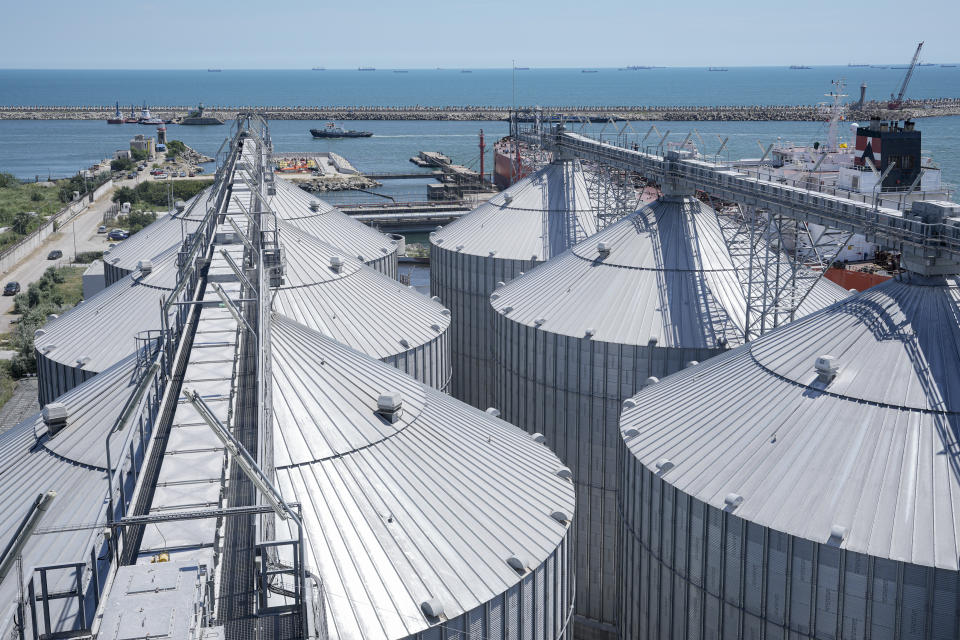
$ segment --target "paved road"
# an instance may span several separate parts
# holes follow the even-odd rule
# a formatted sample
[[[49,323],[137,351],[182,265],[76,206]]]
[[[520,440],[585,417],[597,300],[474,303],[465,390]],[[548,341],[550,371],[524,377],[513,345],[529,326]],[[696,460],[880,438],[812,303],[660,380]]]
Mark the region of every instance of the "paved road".
[[[64,223],[60,231],[51,235],[45,242],[10,271],[2,275],[2,284],[12,281],[18,281],[25,292],[30,283],[39,279],[48,267],[71,263],[75,253],[108,249],[110,243],[106,238],[106,234],[98,234],[97,229],[102,223],[103,216],[112,204],[111,197],[113,191],[109,191],[68,222]],[[0,296],[0,332],[7,331],[11,321],[17,317],[10,314],[13,307],[13,296]],[[115,186],[133,186],[139,182],[151,178],[146,171],[134,179],[126,179],[115,181]],[[47,254],[56,249],[63,251],[63,259],[54,261],[47,260]]]

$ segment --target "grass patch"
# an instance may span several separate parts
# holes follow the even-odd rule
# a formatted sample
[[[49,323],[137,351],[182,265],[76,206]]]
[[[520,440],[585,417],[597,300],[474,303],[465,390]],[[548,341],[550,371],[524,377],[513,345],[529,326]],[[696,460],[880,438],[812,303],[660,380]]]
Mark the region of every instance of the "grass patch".
[[[73,262],[77,264],[89,264],[97,260],[102,259],[103,255],[103,251],[90,251],[77,253],[74,258]]]
[[[17,380],[13,378],[10,372],[11,364],[8,360],[0,363],[0,407],[6,404],[12,396],[16,388]]]
[[[0,227],[8,227],[8,230],[0,235],[0,251],[7,249],[38,228],[49,216],[58,212],[72,199],[74,190],[82,194],[88,189],[94,189],[107,180],[110,176],[103,175],[85,180],[79,176],[58,181],[52,186],[39,183],[20,183],[12,174],[0,173]]]
[[[34,332],[46,324],[48,315],[62,313],[74,306],[82,299],[82,277],[85,267],[50,267],[39,280],[29,285],[27,291],[16,295],[14,299],[14,313],[20,314],[21,318],[15,330],[7,336],[8,348],[17,352],[8,364],[9,373],[15,380],[36,372],[36,360],[34,352]]]

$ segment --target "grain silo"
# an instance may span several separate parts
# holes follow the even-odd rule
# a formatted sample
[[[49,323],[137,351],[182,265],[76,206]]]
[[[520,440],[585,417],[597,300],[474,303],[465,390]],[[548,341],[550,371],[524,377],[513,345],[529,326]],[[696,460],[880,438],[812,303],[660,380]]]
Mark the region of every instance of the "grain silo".
[[[138,349],[138,338],[142,348],[148,348],[157,337],[161,328],[161,303],[176,287],[178,272],[178,247],[172,247],[152,260],[142,260],[136,270],[46,324],[35,332],[34,343],[37,366],[39,400],[41,405],[48,403],[87,379],[113,365]]]
[[[275,177],[275,194],[268,196],[269,205],[277,217],[340,249],[390,277],[396,279],[398,274],[398,241],[387,236],[350,217],[324,201],[315,197],[286,180]]]
[[[494,292],[490,300],[495,313],[495,353],[496,405],[503,418],[529,431],[542,433],[555,452],[572,469],[577,488],[578,514],[574,535],[577,570],[577,629],[585,637],[608,637],[616,632],[617,612],[618,525],[616,511],[618,421],[622,402],[642,387],[649,377],[661,377],[743,342],[747,295],[732,261],[714,210],[693,197],[668,197],[652,203]],[[802,315],[848,296],[847,291],[824,279],[815,285],[798,312]]]
[[[451,351],[453,362],[452,395],[479,408],[485,409],[493,405],[494,397],[492,370],[492,320],[488,298],[499,282],[507,282],[595,233],[597,213],[588,196],[587,185],[579,161],[557,160],[490,199],[465,216],[431,235],[431,291],[451,312]]]
[[[81,610],[88,620],[92,620],[102,585],[88,576],[106,577],[110,564],[109,530],[103,526],[108,517],[108,469],[126,468],[118,475],[120,495],[132,497],[137,474],[130,468],[128,452],[132,452],[138,464],[142,463],[160,400],[155,389],[148,389],[142,400],[145,420],[138,428],[114,432],[109,438],[113,465],[108,465],[106,441],[136,383],[137,360],[132,355],[95,378],[85,382],[39,412],[0,435],[0,503],[0,535],[4,541],[4,565],[7,569],[0,580],[0,629],[14,629],[12,621],[20,608],[20,628],[26,637],[47,637],[74,632]],[[58,595],[41,602],[40,596],[49,587],[50,593],[74,593],[70,596]],[[38,595],[35,607],[23,601],[26,593]],[[77,585],[76,564],[82,568],[85,579]]]
[[[271,331],[273,384],[274,454],[277,487],[285,499],[302,504],[306,564],[322,585],[330,637],[376,640],[402,638],[511,638],[516,640],[565,638],[573,585],[567,543],[575,498],[568,471],[550,450],[520,430],[275,313]],[[277,520],[278,538],[297,534]],[[281,552],[280,562],[292,561]]]
[[[103,257],[105,285],[109,286],[138,269],[139,261],[150,260],[174,246],[180,246],[186,237],[198,229],[206,213],[207,199],[210,193],[209,187],[186,202],[178,202],[172,211],[161,216],[152,223],[106,251]]]
[[[278,221],[278,230],[286,267],[283,282],[273,293],[273,309],[364,353],[395,366],[420,381],[442,390],[446,389],[450,376],[448,345],[449,312],[437,302],[322,241],[288,222]]]
[[[960,279],[956,275],[929,277],[906,273],[736,349],[650,386],[626,403],[621,422],[619,507],[623,545],[621,615],[623,638],[899,638],[960,638],[957,603],[960,596],[960,456],[957,445],[960,434]]]

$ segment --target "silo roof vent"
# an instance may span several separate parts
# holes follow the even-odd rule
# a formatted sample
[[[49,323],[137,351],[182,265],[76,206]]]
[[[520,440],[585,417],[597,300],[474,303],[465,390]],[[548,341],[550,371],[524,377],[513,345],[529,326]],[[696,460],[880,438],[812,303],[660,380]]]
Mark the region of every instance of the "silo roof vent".
[[[153,265],[151,260],[140,260],[138,263],[138,268],[142,274],[148,274],[152,272]]]
[[[498,417],[502,414],[499,410],[494,407],[489,407],[484,411],[488,414],[494,417]]]
[[[669,458],[662,458],[656,462],[656,467],[659,471],[664,473],[670,470],[676,466]]]
[[[175,207],[177,211],[177,212],[181,213],[185,211],[186,207],[186,203],[182,200],[177,200],[175,203]],[[126,203],[124,204],[128,204],[130,203]]]
[[[610,253],[610,245],[606,242],[598,242],[597,247],[598,254],[602,257],[607,257]]]
[[[592,328],[587,328],[585,332],[585,336],[588,338],[592,338],[595,334],[596,333],[595,329],[591,327]]]
[[[531,434],[530,437],[533,441],[541,444],[545,443],[545,436],[542,434],[538,432]]]
[[[743,498],[740,494],[734,493],[730,493],[725,496],[724,501],[726,506],[731,510],[735,509],[743,502]]]
[[[843,542],[846,537],[848,533],[848,529],[845,525],[835,524],[830,528],[830,541],[834,541],[837,543]]]
[[[556,510],[551,513],[551,517],[556,521],[561,524],[567,524],[570,520],[570,516],[565,511],[561,510]]]
[[[513,199],[513,195],[511,193],[507,192],[505,193],[504,194],[504,203],[508,205],[512,203]]]
[[[571,470],[567,467],[562,467],[556,471],[556,475],[561,478],[567,480],[572,480],[573,475]]]
[[[420,604],[422,613],[429,618],[438,618],[443,616],[444,610],[442,603],[437,598],[431,598],[424,601]]]
[[[659,382],[659,378],[655,376],[651,376],[647,378],[645,382],[645,386],[649,386],[655,384]]]
[[[312,201],[310,204],[310,210],[314,212],[315,212],[319,211],[320,207],[320,203],[316,201]]]
[[[513,554],[507,558],[507,564],[516,571],[520,573],[526,573],[528,564],[528,562],[518,554]]]
[[[827,354],[816,357],[815,364],[815,370],[817,374],[817,381],[824,383],[829,383],[835,378],[839,369],[839,363],[837,357]]]
[[[695,360],[690,360],[692,361],[688,361],[685,366],[688,367],[690,367],[695,366],[699,364],[699,361]]]
[[[632,399],[628,398],[629,399],[624,400],[623,405],[622,405],[624,409],[631,409],[636,407],[637,405],[636,401]]]
[[[338,274],[343,264],[343,259],[339,256],[331,256],[329,261],[330,269]]]
[[[380,394],[377,401],[377,409],[376,414],[380,416],[390,423],[394,423],[399,419],[402,412],[402,397],[400,393],[396,392],[385,393]]]
[[[53,436],[67,425],[68,415],[68,411],[66,407],[63,403],[53,402],[44,406],[42,410],[42,418],[47,428],[50,435]]]

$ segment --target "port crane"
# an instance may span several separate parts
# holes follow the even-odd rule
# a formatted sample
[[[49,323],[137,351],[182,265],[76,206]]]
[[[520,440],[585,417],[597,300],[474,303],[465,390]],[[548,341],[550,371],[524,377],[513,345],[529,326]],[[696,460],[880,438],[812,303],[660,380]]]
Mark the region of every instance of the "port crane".
[[[907,70],[902,84],[896,98],[891,93],[891,100],[888,104],[888,108],[892,110],[902,108],[903,99],[908,85],[918,62],[920,53],[924,43],[922,40],[917,47],[911,62]]]

